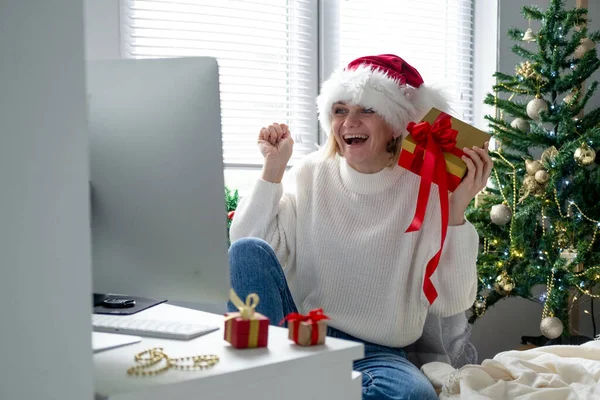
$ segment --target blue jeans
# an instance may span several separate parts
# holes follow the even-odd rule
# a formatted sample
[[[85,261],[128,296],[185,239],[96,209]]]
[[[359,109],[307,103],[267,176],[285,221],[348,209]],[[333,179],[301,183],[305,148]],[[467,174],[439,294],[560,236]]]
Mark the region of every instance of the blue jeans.
[[[229,252],[231,286],[243,300],[250,293],[258,293],[260,300],[257,311],[269,318],[273,325],[277,325],[288,313],[297,311],[281,266],[269,244],[262,240],[254,238],[245,238],[232,243]],[[365,349],[365,358],[354,362],[353,369],[362,373],[362,400],[418,399],[425,400],[438,398],[430,382],[407,358],[405,351],[400,348],[392,348],[363,341],[336,329],[328,327],[328,336],[364,343]],[[231,311],[237,311],[230,301],[227,308]]]

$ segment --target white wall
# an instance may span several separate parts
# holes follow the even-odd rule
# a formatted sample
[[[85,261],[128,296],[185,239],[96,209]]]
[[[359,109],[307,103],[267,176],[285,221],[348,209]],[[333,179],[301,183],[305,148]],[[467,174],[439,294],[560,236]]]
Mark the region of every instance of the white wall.
[[[541,319],[542,305],[520,298],[510,298],[501,301],[487,311],[483,318],[479,319],[475,324],[473,328],[472,340],[479,352],[480,361],[486,358],[490,358],[501,351],[514,349],[519,346],[521,336],[540,336],[539,325]],[[543,9],[547,8],[549,0],[498,0],[499,6],[498,35],[498,70],[513,75],[515,67],[523,59],[512,53],[511,48],[514,43],[507,35],[508,29],[512,27],[527,28],[527,22],[520,13],[522,5],[537,5]],[[600,25],[600,5],[595,1],[589,1],[589,17],[592,21],[589,25],[590,29],[596,30]],[[582,334],[592,337],[591,318],[583,313],[583,309],[589,308],[589,302],[581,311],[580,325]],[[598,107],[600,103],[600,97],[597,93],[590,103],[590,107]],[[570,0],[566,2],[567,7],[575,7],[575,0]],[[539,26],[532,22],[531,28],[536,32]],[[600,73],[596,72],[594,79],[600,78]],[[600,320],[600,313],[596,313],[598,322]],[[487,90],[491,93],[491,84]]]
[[[82,0],[26,1],[0,0],[0,182],[2,186],[0,198],[0,297],[0,355],[0,400],[44,399],[71,400],[92,399],[93,393],[90,311],[91,274],[88,197],[88,162],[85,96],[83,8]]]
[[[120,49],[119,0],[84,0],[84,5],[86,56],[86,60],[116,59],[120,58]]]

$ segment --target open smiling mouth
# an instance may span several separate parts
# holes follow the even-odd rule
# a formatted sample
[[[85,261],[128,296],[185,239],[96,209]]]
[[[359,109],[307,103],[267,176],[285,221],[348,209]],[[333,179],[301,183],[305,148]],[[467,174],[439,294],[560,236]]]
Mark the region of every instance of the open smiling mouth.
[[[369,137],[365,135],[345,135],[344,134],[343,139],[347,145],[356,145],[361,144],[367,141]]]

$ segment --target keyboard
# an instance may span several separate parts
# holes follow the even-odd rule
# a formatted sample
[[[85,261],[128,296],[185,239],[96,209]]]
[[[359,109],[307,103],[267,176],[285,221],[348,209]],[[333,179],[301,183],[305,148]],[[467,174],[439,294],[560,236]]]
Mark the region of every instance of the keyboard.
[[[92,322],[93,330],[98,332],[117,333],[158,338],[182,340],[189,340],[206,334],[218,330],[218,326],[199,324],[191,324],[172,321],[166,321],[147,319],[134,319],[127,316],[116,315],[92,314]]]

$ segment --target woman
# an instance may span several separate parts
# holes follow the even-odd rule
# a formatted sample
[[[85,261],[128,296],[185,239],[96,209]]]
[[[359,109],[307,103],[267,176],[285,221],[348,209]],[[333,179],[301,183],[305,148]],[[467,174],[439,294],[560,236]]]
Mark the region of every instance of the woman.
[[[468,173],[459,186],[450,196],[448,230],[438,267],[431,279],[437,295],[433,300],[424,293],[425,267],[440,248],[441,216],[437,186],[433,186],[421,230],[406,233],[415,213],[420,177],[397,165],[400,143],[409,121],[419,121],[432,106],[446,110],[444,99],[436,91],[426,86],[416,69],[394,54],[358,58],[325,82],[317,101],[322,128],[329,134],[326,148],[306,157],[287,173],[285,186],[281,183],[293,148],[291,133],[285,124],[274,124],[259,131],[259,146],[264,159],[263,174],[250,195],[240,203],[231,228],[232,245],[230,255],[232,287],[243,297],[254,291],[261,297],[258,311],[277,323],[287,314],[298,310],[303,313],[321,307],[330,318],[328,335],[365,343],[365,358],[354,363],[354,369],[363,373],[363,399],[437,398],[432,386],[416,367],[407,360],[404,348],[420,338],[428,311],[443,317],[461,313],[472,305],[477,288],[476,263],[478,237],[475,228],[463,218],[467,205],[485,185],[493,165],[485,148],[464,149]]]

